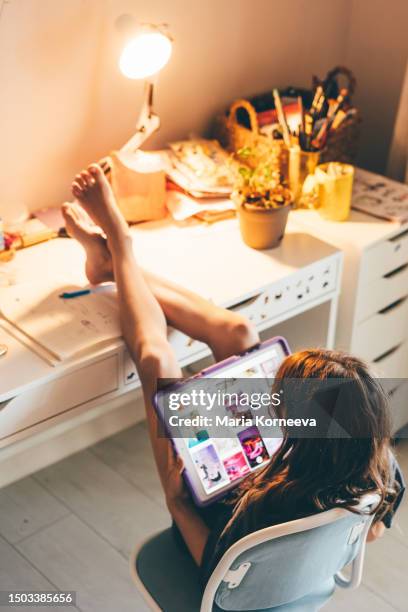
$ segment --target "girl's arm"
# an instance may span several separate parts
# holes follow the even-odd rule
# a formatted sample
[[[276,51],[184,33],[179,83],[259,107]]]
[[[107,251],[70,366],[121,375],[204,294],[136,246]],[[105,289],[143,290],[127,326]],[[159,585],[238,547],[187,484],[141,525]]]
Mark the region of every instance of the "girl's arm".
[[[174,520],[177,525],[190,552],[197,565],[201,565],[202,558],[207,541],[210,534],[210,530],[202,519],[198,512],[185,488],[182,474],[184,467],[181,459],[175,457],[171,443],[168,443],[168,464],[167,483],[165,489],[167,506]]]

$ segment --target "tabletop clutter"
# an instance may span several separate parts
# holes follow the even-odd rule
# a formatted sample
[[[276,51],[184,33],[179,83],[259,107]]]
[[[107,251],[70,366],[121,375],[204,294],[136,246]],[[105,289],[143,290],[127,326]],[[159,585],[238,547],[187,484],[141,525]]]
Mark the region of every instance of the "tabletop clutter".
[[[243,240],[251,247],[261,249],[278,246],[284,235],[288,214],[292,208],[316,208],[324,218],[334,221],[346,220],[350,211],[354,172],[352,164],[356,156],[361,119],[359,111],[352,105],[352,96],[355,90],[355,78],[345,67],[336,67],[322,80],[314,77],[311,89],[289,88],[279,91],[275,88],[261,95],[235,101],[226,112],[215,119],[212,139],[194,138],[170,143],[168,149],[158,152],[130,151],[115,151],[103,160],[105,170],[126,220],[130,223],[162,219],[169,211],[175,221],[182,222],[192,218],[209,223],[237,215]],[[55,208],[43,212],[20,228],[10,230],[0,225],[0,260],[10,259],[16,249],[60,235],[62,230],[55,216]]]

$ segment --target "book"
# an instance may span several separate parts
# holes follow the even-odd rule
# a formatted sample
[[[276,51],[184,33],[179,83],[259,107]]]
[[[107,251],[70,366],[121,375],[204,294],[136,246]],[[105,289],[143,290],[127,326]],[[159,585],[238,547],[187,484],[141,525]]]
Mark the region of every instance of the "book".
[[[92,293],[71,299],[60,299],[60,295],[65,292],[77,291],[83,288],[73,284],[68,285],[62,281],[55,280],[44,282],[27,282],[4,288],[0,292],[0,314],[13,327],[40,347],[39,353],[48,352],[51,358],[57,362],[69,360],[121,337],[118,309],[115,292],[109,287],[106,293]]]
[[[403,224],[408,222],[408,185],[401,183],[379,175],[375,175],[364,170],[356,168],[353,188],[352,203],[352,208],[361,212],[383,219]]]

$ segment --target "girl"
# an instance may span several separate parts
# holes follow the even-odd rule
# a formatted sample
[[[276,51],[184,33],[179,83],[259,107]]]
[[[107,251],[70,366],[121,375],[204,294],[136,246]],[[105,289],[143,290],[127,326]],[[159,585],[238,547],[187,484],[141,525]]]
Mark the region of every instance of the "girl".
[[[80,241],[87,253],[87,274],[92,283],[116,280],[121,322],[124,338],[137,367],[142,386],[151,441],[168,508],[187,548],[201,569],[205,580],[230,545],[250,532],[278,523],[302,517],[337,506],[353,509],[363,494],[370,491],[378,492],[381,498],[368,539],[372,540],[382,535],[385,525],[390,526],[392,515],[401,499],[403,490],[402,478],[394,463],[389,448],[390,430],[387,413],[387,401],[378,384],[361,361],[342,353],[322,350],[304,351],[288,357],[281,366],[277,378],[353,379],[358,397],[356,421],[364,435],[346,439],[297,439],[284,432],[283,442],[278,452],[265,468],[245,478],[234,493],[208,510],[200,511],[193,504],[184,486],[181,462],[174,457],[171,445],[157,434],[157,417],[151,403],[159,379],[181,378],[182,374],[171,346],[167,340],[167,323],[208,344],[217,361],[250,348],[260,340],[249,322],[239,315],[219,308],[188,291],[142,271],[136,261],[129,229],[118,208],[112,191],[100,167],[94,164],[74,178],[72,192],[86,212],[76,205],[65,205],[64,214],[69,233]],[[96,225],[90,223],[89,216]]]

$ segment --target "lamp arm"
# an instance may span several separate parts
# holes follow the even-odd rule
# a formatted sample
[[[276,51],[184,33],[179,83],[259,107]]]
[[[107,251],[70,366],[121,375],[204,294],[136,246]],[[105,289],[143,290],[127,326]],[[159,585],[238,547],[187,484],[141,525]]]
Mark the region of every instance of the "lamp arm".
[[[155,132],[160,128],[160,118],[153,110],[154,83],[146,80],[144,90],[144,98],[143,103],[136,126],[136,132],[128,142],[121,147],[121,151],[131,152],[139,149],[144,142]]]

